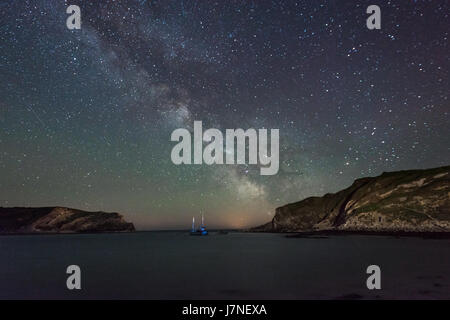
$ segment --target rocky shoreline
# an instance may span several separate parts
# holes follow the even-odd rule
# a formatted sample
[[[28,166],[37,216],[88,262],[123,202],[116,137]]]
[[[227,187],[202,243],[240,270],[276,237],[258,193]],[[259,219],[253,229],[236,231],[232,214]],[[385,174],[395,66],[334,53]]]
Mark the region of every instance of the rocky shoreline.
[[[9,207],[11,208],[0,207],[0,234],[53,234],[76,233],[99,233],[122,232],[131,232],[135,231],[134,225],[126,221],[120,213],[96,212],[91,212],[75,209],[63,207],[40,207],[36,208],[20,207]]]
[[[322,197],[312,197],[277,208],[274,218],[268,223],[248,230],[255,232],[310,232],[376,234],[426,234],[430,233],[443,234],[450,232],[450,166],[429,169],[387,172],[377,177],[369,177],[356,180],[350,187],[333,194],[327,194]]]

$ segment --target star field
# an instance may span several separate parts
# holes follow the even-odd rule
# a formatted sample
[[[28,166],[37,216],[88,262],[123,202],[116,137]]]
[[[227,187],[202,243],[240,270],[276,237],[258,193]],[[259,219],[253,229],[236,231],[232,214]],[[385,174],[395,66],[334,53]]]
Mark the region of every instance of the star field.
[[[380,1],[382,30],[367,30],[366,23],[368,1],[124,1],[10,1],[0,4],[0,206],[42,206],[59,205],[83,209],[121,212],[140,229],[189,227],[192,215],[204,213],[210,227],[244,227],[268,221],[278,206],[314,195],[337,191],[350,185],[354,179],[390,171],[448,165],[450,160],[449,99],[449,3],[444,1]],[[172,163],[170,133],[177,128],[192,128],[194,119],[203,121],[204,128],[280,128],[280,172],[274,176],[260,176],[258,167],[250,165],[198,166],[177,166]],[[68,30],[66,26],[66,6],[78,3],[82,16],[82,30]]]

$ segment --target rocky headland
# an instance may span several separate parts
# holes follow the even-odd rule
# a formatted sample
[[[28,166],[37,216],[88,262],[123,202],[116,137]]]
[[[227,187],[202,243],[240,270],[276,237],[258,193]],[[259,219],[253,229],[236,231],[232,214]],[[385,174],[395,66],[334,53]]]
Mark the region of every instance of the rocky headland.
[[[272,232],[340,232],[395,233],[414,232],[418,233],[429,232],[445,233],[450,232],[450,166],[430,169],[386,172],[376,177],[368,177],[355,180],[351,186],[334,194],[326,194],[321,197],[312,197],[277,208],[274,218],[269,222],[261,226],[251,229],[251,231]]]
[[[123,216],[117,213],[97,212],[89,212],[76,209],[61,207],[39,207],[35,208],[21,207],[0,207],[0,234],[12,234],[19,233],[23,234],[36,233],[86,233],[109,232],[130,232],[135,230],[133,224],[126,221]]]

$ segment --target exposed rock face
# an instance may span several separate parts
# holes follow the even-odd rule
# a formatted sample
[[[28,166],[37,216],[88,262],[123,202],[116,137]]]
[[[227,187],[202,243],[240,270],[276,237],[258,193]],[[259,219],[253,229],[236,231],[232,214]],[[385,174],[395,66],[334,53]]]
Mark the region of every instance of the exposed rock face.
[[[431,169],[403,171],[384,173],[380,176],[358,179],[348,188],[333,194],[327,194],[322,197],[312,197],[276,209],[276,213],[272,221],[252,230],[260,231],[293,232],[331,230],[362,231],[390,231],[443,232],[450,232],[450,166]]]
[[[30,208],[21,207],[7,208],[0,207],[0,233],[70,233],[93,232],[127,232],[134,231],[134,227],[132,223],[127,223],[119,213],[94,212],[88,212],[75,209],[60,207],[52,207]]]

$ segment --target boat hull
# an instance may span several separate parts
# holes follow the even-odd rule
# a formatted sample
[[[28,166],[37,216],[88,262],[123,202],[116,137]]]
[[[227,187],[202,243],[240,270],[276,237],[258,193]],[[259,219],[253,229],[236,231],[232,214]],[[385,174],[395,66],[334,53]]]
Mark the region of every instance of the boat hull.
[[[193,236],[207,236],[208,234],[208,232],[207,231],[199,232],[201,231],[198,231],[194,232],[190,232],[190,235]]]

